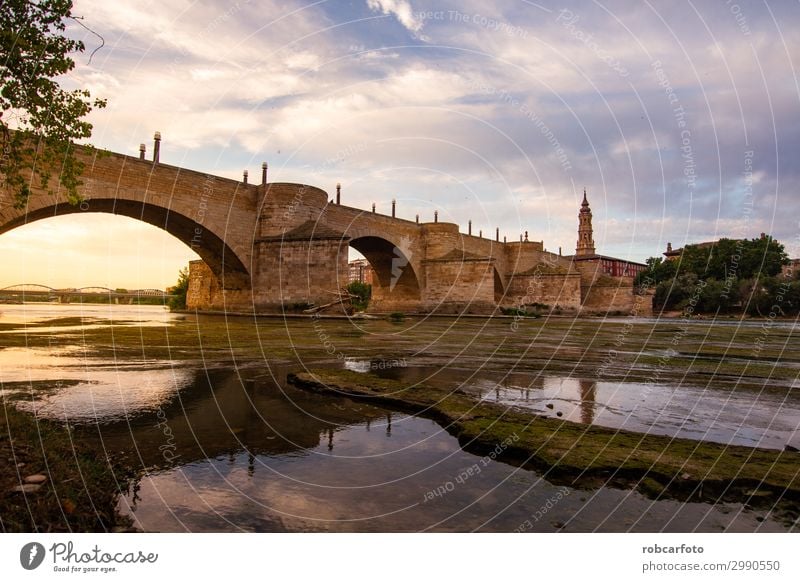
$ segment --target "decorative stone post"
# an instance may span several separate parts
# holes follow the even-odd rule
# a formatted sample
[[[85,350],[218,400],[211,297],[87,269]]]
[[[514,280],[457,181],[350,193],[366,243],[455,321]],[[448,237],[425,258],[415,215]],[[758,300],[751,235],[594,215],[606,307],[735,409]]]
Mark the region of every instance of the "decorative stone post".
[[[159,131],[156,131],[154,135],[154,142],[153,163],[159,163],[160,157],[160,151],[161,135]]]

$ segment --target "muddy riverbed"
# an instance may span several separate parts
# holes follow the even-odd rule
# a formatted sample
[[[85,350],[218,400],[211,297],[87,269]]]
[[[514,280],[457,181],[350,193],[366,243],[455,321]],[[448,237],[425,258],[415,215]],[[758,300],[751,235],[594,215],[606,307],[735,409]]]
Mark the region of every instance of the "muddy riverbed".
[[[798,527],[793,506],[735,500],[719,503],[652,498],[624,488],[556,485],[537,472],[464,451],[456,438],[432,420],[359,401],[304,392],[286,384],[286,374],[316,367],[342,368],[373,376],[464,391],[474,398],[573,422],[661,435],[773,449],[799,447],[800,395],[796,386],[800,351],[792,322],[731,324],[706,322],[544,319],[516,321],[504,319],[408,318],[400,323],[382,320],[294,319],[171,314],[157,307],[30,304],[0,306],[0,388],[5,401],[29,413],[71,425],[75,439],[93,444],[99,455],[120,459],[136,470],[136,480],[119,495],[119,510],[132,518],[136,528],[151,531],[785,531]]]

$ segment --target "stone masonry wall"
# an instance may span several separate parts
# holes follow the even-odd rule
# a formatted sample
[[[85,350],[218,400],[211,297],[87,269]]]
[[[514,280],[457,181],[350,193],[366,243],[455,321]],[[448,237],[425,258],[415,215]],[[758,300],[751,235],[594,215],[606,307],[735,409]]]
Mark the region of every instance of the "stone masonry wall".
[[[581,306],[581,283],[579,274],[533,274],[515,275],[512,279],[503,303],[504,307],[522,307],[536,303],[544,304],[556,309],[578,310]]]
[[[427,284],[423,297],[422,306],[425,311],[433,311],[441,313],[492,313],[495,308],[494,281],[494,266],[491,260],[458,259],[454,260],[433,260],[423,262]]]

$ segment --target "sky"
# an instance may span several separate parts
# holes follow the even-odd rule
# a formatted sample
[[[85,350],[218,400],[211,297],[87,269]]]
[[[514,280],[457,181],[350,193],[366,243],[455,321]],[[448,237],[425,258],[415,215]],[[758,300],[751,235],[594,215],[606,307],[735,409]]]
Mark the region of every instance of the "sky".
[[[394,197],[400,217],[447,221],[492,235],[496,227],[512,241],[526,230],[549,250],[573,254],[577,237],[577,214],[585,187],[594,215],[594,237],[598,253],[642,261],[672,246],[721,238],[753,238],[765,231],[784,243],[791,257],[800,257],[800,218],[796,210],[800,183],[800,3],[735,1],[593,2],[366,0],[341,1],[243,0],[232,2],[178,0],[75,1],[74,11],[101,39],[73,23],[69,32],[87,44],[63,86],[88,88],[93,96],[108,99],[108,107],[91,113],[93,145],[132,155],[158,131],[162,134],[161,161],[226,177],[259,176],[262,160],[270,164],[270,181],[310,183],[332,193],[341,181],[343,204],[387,212]],[[28,282],[57,286],[164,287],[175,282],[178,269],[195,257],[188,247],[154,227],[126,218],[98,215],[41,220],[0,236],[0,252],[5,258],[0,285]]]

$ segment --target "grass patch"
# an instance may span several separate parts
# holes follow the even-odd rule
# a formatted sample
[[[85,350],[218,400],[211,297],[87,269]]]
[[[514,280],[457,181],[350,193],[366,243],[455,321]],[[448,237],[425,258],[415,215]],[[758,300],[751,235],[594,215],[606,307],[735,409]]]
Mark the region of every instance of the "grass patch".
[[[7,532],[103,532],[131,528],[132,522],[118,513],[116,508],[118,495],[127,489],[133,472],[97,455],[97,448],[73,442],[68,427],[37,419],[31,415],[17,410],[6,401],[0,408],[0,530]],[[13,489],[23,484],[25,477],[38,474],[47,476],[46,480],[36,492],[18,492]]]

